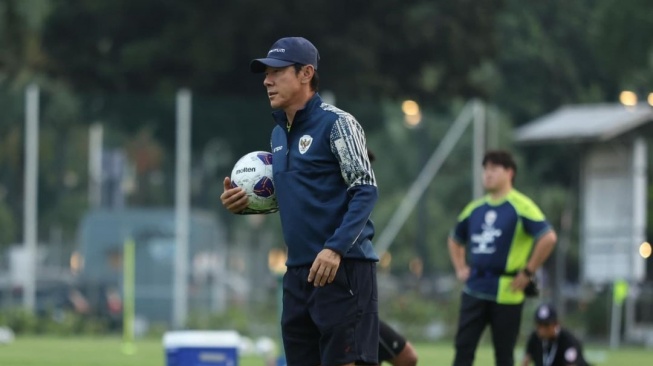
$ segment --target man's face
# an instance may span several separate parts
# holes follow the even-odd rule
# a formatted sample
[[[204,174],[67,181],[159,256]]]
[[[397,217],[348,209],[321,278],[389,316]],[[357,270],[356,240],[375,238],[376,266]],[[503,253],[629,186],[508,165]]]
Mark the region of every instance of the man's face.
[[[487,162],[484,167],[483,174],[483,184],[486,190],[490,192],[494,192],[499,191],[504,188],[511,183],[513,173],[513,169],[508,169],[500,165],[495,164],[490,162]]]
[[[274,109],[284,109],[296,103],[301,97],[301,91],[302,85],[300,77],[302,72],[297,73],[293,65],[282,68],[266,67],[264,85],[266,88],[271,107]]]
[[[546,324],[536,324],[536,330],[537,334],[540,339],[545,339],[550,340],[555,338],[557,330],[558,325],[556,321],[552,323]]]

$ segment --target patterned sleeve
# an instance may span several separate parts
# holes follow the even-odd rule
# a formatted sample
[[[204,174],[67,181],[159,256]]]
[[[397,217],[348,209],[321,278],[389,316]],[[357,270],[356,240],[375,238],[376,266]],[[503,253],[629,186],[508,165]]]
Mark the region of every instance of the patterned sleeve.
[[[353,116],[346,114],[342,114],[334,124],[330,137],[331,150],[337,158],[339,162],[343,179],[350,188],[359,185],[369,185],[376,186],[376,180],[367,153],[365,134],[362,128]]]

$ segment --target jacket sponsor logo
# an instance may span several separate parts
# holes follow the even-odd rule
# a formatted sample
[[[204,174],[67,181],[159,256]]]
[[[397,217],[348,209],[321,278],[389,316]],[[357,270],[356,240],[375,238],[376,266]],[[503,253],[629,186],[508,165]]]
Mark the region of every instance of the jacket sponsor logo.
[[[305,135],[300,138],[299,143],[299,152],[302,154],[306,153],[310,147],[312,143],[313,139],[310,135]]]
[[[283,148],[283,146],[276,146],[278,147],[274,147],[273,152],[274,153],[282,150]]]

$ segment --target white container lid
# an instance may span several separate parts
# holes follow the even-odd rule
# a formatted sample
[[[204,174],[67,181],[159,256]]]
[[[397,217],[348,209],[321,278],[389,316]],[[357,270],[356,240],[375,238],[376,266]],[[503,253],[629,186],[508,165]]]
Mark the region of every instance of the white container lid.
[[[233,330],[223,331],[209,331],[187,330],[185,331],[174,331],[166,332],[163,337],[163,344],[165,348],[192,347],[229,347],[238,348],[240,341],[240,336],[238,332]]]

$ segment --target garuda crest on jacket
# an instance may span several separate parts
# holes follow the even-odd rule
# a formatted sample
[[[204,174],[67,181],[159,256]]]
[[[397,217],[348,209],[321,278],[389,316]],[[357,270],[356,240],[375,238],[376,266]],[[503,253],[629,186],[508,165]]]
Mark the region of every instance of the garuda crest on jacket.
[[[313,139],[310,135],[303,135],[299,140],[299,152],[302,154],[306,153],[310,147],[312,143]]]

